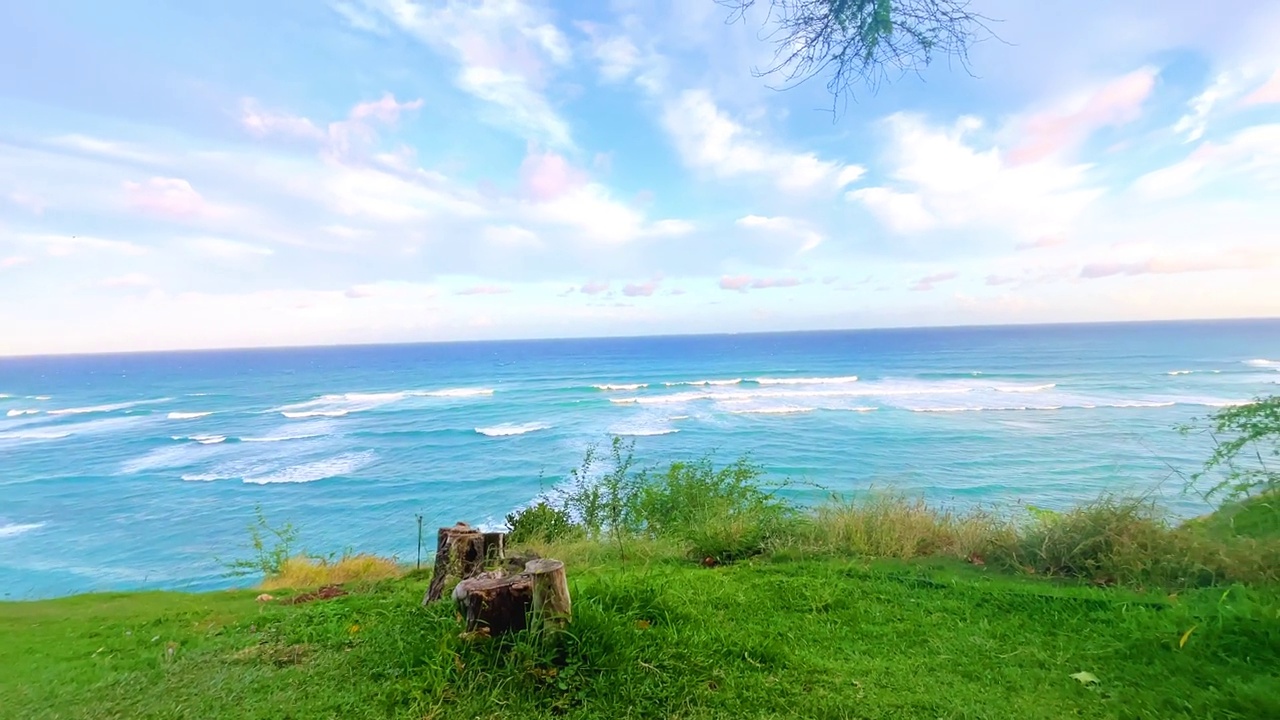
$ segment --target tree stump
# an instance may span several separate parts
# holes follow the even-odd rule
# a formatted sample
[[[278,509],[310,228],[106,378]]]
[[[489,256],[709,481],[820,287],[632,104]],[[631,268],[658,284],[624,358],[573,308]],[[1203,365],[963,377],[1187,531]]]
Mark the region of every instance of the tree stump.
[[[559,560],[537,559],[528,562],[523,573],[505,576],[501,570],[483,573],[476,577],[464,580],[455,587],[453,598],[464,621],[466,634],[476,633],[493,636],[508,632],[526,629],[532,621],[535,628],[553,631],[561,630],[570,619],[571,607],[564,564]]]
[[[460,521],[454,527],[438,528],[437,547],[433,576],[423,600],[424,605],[441,598],[447,579],[451,576],[464,580],[475,576],[483,571],[486,563],[502,560],[505,556],[505,533],[484,533]]]
[[[562,629],[571,620],[571,602],[564,563],[553,559],[539,559],[528,562],[524,574],[531,578],[533,587],[532,602],[532,614],[537,622],[541,622],[544,629],[553,631]]]
[[[533,581],[529,576],[519,574],[506,576],[472,578],[459,583],[454,592],[454,598],[459,613],[463,617],[466,633],[484,633],[492,636],[525,629],[528,624],[529,609],[533,600]]]

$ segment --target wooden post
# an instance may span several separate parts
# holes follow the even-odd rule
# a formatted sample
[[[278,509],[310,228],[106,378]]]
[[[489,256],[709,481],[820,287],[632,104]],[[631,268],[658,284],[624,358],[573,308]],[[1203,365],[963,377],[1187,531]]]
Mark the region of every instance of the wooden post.
[[[571,621],[571,602],[564,563],[554,559],[539,559],[530,561],[526,566],[524,574],[532,580],[532,613],[535,623],[540,622],[544,629],[555,631],[562,629]]]
[[[485,557],[484,548],[484,534],[460,521],[456,526],[438,529],[437,546],[433,576],[423,601],[424,605],[439,599],[442,595],[447,578],[452,575],[462,580],[471,577],[482,571]]]

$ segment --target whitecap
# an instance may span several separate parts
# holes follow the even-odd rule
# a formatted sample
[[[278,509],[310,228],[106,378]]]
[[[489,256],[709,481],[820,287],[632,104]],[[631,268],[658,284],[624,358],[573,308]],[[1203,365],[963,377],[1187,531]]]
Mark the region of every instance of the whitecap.
[[[253,443],[269,443],[323,437],[324,433],[308,433],[310,434],[287,435],[263,437],[244,437],[238,439],[242,442]]]
[[[623,436],[657,436],[671,434],[681,432],[676,428],[621,428],[619,429],[613,429],[608,432],[612,435]]]
[[[142,405],[162,403],[170,400],[170,398],[162,398],[160,399],[137,401],[81,407],[54,410],[46,411],[50,415],[70,415],[111,412],[128,409]]]
[[[71,432],[60,431],[38,430],[20,430],[0,433],[0,440],[53,440],[62,439],[70,436]]]
[[[858,381],[858,376],[838,376],[834,377],[811,377],[777,378],[762,377],[755,380],[756,383],[762,385],[810,385],[843,384],[853,383]]]
[[[808,407],[768,407],[764,408],[758,408],[729,411],[733,414],[766,415],[780,415],[799,414],[811,412],[816,408]]]
[[[520,424],[507,423],[483,428],[475,428],[475,432],[488,437],[503,437],[520,435],[550,428],[550,425],[543,423],[532,423]]]
[[[743,382],[742,378],[734,379],[706,380],[667,382],[663,383],[666,387],[687,386],[729,386],[739,384]]]
[[[1004,412],[1027,411],[1056,411],[1064,408],[1059,405],[1051,406],[1018,406],[996,407],[947,407],[925,408],[911,408],[911,412],[924,413],[950,413],[973,412]]]
[[[1190,370],[1174,370],[1172,371],[1168,371],[1165,375],[1174,376],[1188,375],[1194,372]]]
[[[219,444],[225,441],[227,437],[220,435],[194,435],[189,437],[190,440],[197,442],[203,445]]]
[[[32,415],[39,414],[41,411],[37,409],[11,409],[6,412],[6,417],[17,417],[27,415]]]
[[[494,390],[489,388],[455,388],[450,389],[413,393],[416,395],[427,397],[446,397],[451,398],[472,397],[489,396],[494,394]]]
[[[31,400],[32,399],[40,401],[47,401],[53,398],[52,396],[44,395],[39,395],[37,396],[32,396]]]
[[[345,475],[369,464],[375,458],[372,452],[361,452],[357,453],[347,453],[333,457],[289,467],[263,475],[245,476],[242,481],[249,484],[304,483],[312,482]]]
[[[347,415],[349,411],[344,409],[337,410],[324,410],[302,411],[282,411],[281,415],[287,418],[294,419],[317,417],[342,417]]]
[[[1253,367],[1276,369],[1280,370],[1280,361],[1264,359],[1252,359],[1244,362],[1244,364]]]
[[[18,523],[13,523],[0,525],[0,538],[15,537],[22,534],[44,527],[45,523],[40,522],[38,523],[28,523],[24,524]]]
[[[593,388],[604,391],[613,391],[636,390],[648,387],[648,383],[634,383],[632,384],[602,384],[592,385]]]
[[[1039,392],[1055,388],[1057,383],[1046,383],[1048,384],[1028,385],[1013,385],[995,386],[992,389],[998,392],[1009,393],[1024,393]]]
[[[211,412],[170,412],[167,416],[168,419],[173,420],[182,420],[195,419],[208,416],[214,414]]]

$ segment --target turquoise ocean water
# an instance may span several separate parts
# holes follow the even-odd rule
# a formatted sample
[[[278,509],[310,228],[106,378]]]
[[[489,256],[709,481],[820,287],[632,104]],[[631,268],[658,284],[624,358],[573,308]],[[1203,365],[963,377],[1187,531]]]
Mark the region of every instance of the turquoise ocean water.
[[[1020,502],[1055,508],[1111,490],[1153,490],[1181,515],[1204,509],[1174,472],[1192,473],[1207,451],[1206,438],[1180,436],[1174,426],[1228,404],[1280,391],[1280,320],[1143,324],[893,330],[686,337],[502,342],[0,359],[0,594],[15,599],[109,589],[149,587],[207,589],[230,585],[217,559],[239,556],[256,505],[273,521],[293,521],[313,553],[357,549],[414,558],[418,512],[429,529],[458,520],[492,525],[564,478],[589,446],[616,434],[633,438],[641,461],[697,457],[711,450],[726,461],[748,452],[776,478],[804,479],[842,493],[889,486],[950,503]],[[822,490],[796,489],[803,502],[822,497]]]

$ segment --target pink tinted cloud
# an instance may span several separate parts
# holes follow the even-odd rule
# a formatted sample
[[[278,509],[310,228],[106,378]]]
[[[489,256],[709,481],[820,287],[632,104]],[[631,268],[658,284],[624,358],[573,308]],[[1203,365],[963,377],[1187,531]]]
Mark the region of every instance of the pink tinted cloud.
[[[124,185],[129,204],[133,209],[146,214],[170,217],[192,217],[210,214],[210,206],[188,181],[179,178],[153,177],[142,183],[126,181]]]
[[[494,295],[505,294],[511,292],[510,288],[496,285],[478,285],[456,291],[454,295]]]
[[[1009,154],[1010,163],[1017,164],[1034,162],[1070,149],[1082,142],[1093,131],[1101,127],[1122,125],[1138,118],[1143,104],[1154,88],[1158,70],[1149,66],[1112,80],[1070,108],[1037,113],[1026,120],[1023,139]]]
[[[352,120],[376,119],[386,123],[391,124],[398,121],[401,113],[407,110],[413,110],[420,109],[423,105],[422,99],[404,102],[398,102],[393,94],[389,92],[377,101],[360,103],[353,107],[349,116]]]
[[[33,194],[22,192],[16,192],[9,195],[9,200],[13,203],[29,210],[36,215],[42,215],[48,204],[41,198]]]
[[[627,284],[622,291],[625,296],[630,297],[648,297],[654,295],[661,281],[657,280],[652,280],[648,282],[637,284]]]
[[[755,278],[745,275],[737,276],[723,276],[719,282],[719,287],[724,290],[730,290],[744,292],[750,289],[764,289],[794,287],[804,284],[801,279],[793,277]]]
[[[960,274],[956,271],[945,271],[920,278],[911,286],[910,290],[920,292],[925,292],[933,290],[936,285],[953,280]]]
[[[522,195],[538,202],[547,202],[560,197],[586,184],[589,176],[583,171],[574,167],[561,155],[551,152],[540,152],[532,148],[522,163],[519,171]]]
[[[1255,105],[1280,103],[1280,69],[1277,69],[1266,82],[1243,99],[1243,104],[1248,105]]]
[[[1086,264],[1080,269],[1079,277],[1085,279],[1097,279],[1118,276],[1163,275],[1229,270],[1252,269],[1273,264],[1279,256],[1275,253],[1265,252],[1254,249],[1235,249],[1210,256],[1192,257],[1162,257],[1154,256],[1130,262],[1103,262]]]
[[[28,258],[21,256],[10,256],[8,257],[0,258],[0,269],[10,269],[29,262]]]
[[[608,291],[611,283],[602,281],[591,281],[584,284],[579,290],[582,294],[593,295],[597,295]]]
[[[1015,247],[1018,250],[1030,250],[1054,247],[1066,244],[1067,238],[1062,235],[1050,235],[1040,237],[1034,240],[1017,243]]]

